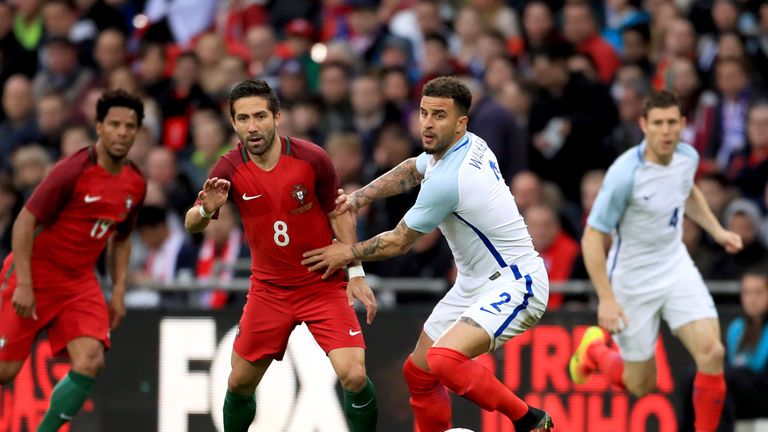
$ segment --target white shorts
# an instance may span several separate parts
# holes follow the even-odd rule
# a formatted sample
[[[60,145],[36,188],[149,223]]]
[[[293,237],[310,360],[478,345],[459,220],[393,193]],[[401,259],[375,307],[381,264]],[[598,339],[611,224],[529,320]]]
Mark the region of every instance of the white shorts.
[[[434,342],[452,325],[461,317],[468,317],[478,323],[491,336],[490,351],[495,350],[512,337],[520,334],[537,323],[543,315],[548,301],[549,285],[547,273],[542,261],[537,260],[526,266],[513,266],[499,271],[499,277],[493,280],[487,279],[469,289],[458,281],[435,307],[424,325],[424,331]]]
[[[659,333],[660,317],[665,320],[674,334],[681,326],[698,320],[718,317],[714,302],[698,270],[693,267],[689,269],[684,269],[680,279],[675,283],[645,294],[628,293],[614,282],[613,289],[618,302],[622,307],[629,322],[627,327],[613,337],[620,349],[621,357],[626,361],[641,362],[654,358],[656,341]]]

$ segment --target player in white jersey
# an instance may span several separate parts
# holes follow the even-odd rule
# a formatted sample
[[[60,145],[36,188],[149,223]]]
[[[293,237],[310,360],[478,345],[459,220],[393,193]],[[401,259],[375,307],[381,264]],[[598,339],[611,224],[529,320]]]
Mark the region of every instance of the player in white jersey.
[[[422,184],[415,204],[395,228],[366,241],[351,245],[338,244],[306,253],[304,263],[314,270],[326,268],[327,275],[352,260],[379,260],[406,253],[417,239],[439,227],[448,242],[454,256],[458,272],[457,282],[435,308],[425,324],[414,351],[405,362],[404,373],[409,389],[415,418],[421,432],[442,432],[450,428],[451,410],[447,388],[490,411],[497,410],[511,419],[517,431],[550,431],[553,426],[551,418],[543,411],[530,407],[499,381],[488,369],[470,359],[500,347],[503,343],[534,325],[544,313],[548,298],[548,278],[542,260],[535,251],[525,225],[498,167],[496,157],[481,138],[467,131],[468,112],[472,97],[469,89],[456,78],[442,77],[431,81],[424,87],[420,107],[420,122],[424,152],[416,158],[409,159],[363,188],[337,200],[337,211],[357,210],[375,200],[404,192]]]
[[[697,432],[714,432],[718,425],[726,389],[723,374],[724,349],[722,345],[716,308],[711,296],[682,241],[683,216],[687,216],[699,225],[731,253],[742,248],[741,237],[723,228],[709,208],[702,194],[693,183],[698,164],[698,154],[691,146],[679,142],[681,132],[685,125],[676,95],[663,91],[652,94],[645,104],[640,125],[645,134],[645,140],[619,157],[609,169],[589,217],[582,242],[585,264],[599,297],[598,320],[600,326],[588,329],[570,363],[571,378],[577,383],[585,383],[592,371],[599,370],[613,383],[640,397],[653,391],[656,386],[655,346],[662,317],[694,358],[698,371],[695,383],[694,402]],[[618,353],[603,329],[611,334],[619,349]],[[609,237],[613,237],[610,250],[606,255]]]

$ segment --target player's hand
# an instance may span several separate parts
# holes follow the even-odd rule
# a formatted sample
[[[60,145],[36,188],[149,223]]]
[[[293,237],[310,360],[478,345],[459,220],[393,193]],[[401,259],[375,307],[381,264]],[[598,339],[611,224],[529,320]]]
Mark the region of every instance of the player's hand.
[[[733,254],[739,252],[743,247],[743,243],[741,237],[737,233],[723,229],[714,237],[717,243],[724,247],[727,252]]]
[[[615,299],[599,300],[598,313],[598,322],[600,327],[613,334],[618,333],[624,330],[628,324],[628,320],[622,308]]]
[[[204,210],[209,213],[215,212],[226,203],[230,187],[230,181],[213,177],[206,180],[201,191],[199,192],[198,197]]]
[[[22,318],[28,319],[31,318],[37,321],[38,317],[36,311],[34,292],[31,283],[18,283],[14,291],[12,298],[12,305],[17,314]]]
[[[373,323],[377,310],[377,301],[371,289],[368,285],[364,277],[356,277],[350,279],[347,286],[347,293],[349,304],[350,306],[354,306],[354,300],[357,299],[366,307],[366,321],[369,325]]]
[[[351,252],[350,246],[346,244],[338,242],[334,243],[321,249],[317,249],[304,253],[301,264],[309,267],[309,271],[316,271],[326,269],[322,278],[325,279],[348,264],[354,257]]]
[[[126,314],[126,309],[122,295],[113,295],[108,305],[109,318],[110,326],[110,330],[113,330],[117,328]]]
[[[340,215],[348,211],[355,213],[358,209],[358,203],[356,195],[353,193],[348,195],[344,193],[343,189],[338,189],[339,196],[335,199],[336,208],[335,210],[337,215]]]

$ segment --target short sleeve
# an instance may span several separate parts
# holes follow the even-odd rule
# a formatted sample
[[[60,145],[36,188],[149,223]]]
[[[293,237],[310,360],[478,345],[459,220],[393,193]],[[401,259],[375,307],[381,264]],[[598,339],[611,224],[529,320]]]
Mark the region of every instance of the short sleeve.
[[[591,210],[587,223],[591,227],[596,230],[607,234],[611,233],[618,225],[626,209],[629,204],[632,192],[634,173],[634,169],[621,163],[618,163],[611,166],[606,175],[600,190]]]
[[[32,213],[40,224],[45,225],[49,225],[53,223],[64,208],[73,194],[78,180],[85,166],[83,161],[78,158],[73,157],[62,160],[55,165],[44,179],[37,187],[32,195],[25,205],[26,209]]]
[[[405,222],[409,228],[426,234],[434,230],[449,214],[457,209],[458,205],[458,179],[453,176],[447,179],[437,178],[432,178],[423,182],[415,204],[406,214],[404,217]]]
[[[428,160],[428,154],[424,152],[422,152],[416,159],[416,167],[418,172],[423,176],[425,173],[427,168]]]
[[[336,171],[327,153],[318,146],[317,156],[312,163],[316,178],[315,191],[321,206],[326,213],[332,212],[336,207],[335,201],[338,195],[338,190],[340,186],[340,180]]]

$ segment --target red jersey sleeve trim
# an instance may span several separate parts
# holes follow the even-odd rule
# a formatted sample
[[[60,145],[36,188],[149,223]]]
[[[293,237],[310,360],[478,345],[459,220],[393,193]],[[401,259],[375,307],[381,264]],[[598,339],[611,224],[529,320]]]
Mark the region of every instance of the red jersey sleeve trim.
[[[33,214],[41,225],[49,225],[53,223],[66,205],[73,193],[78,180],[83,171],[94,163],[90,155],[90,148],[85,148],[56,163],[41,183],[37,187],[25,206],[28,211]]]

